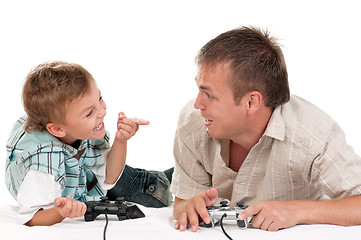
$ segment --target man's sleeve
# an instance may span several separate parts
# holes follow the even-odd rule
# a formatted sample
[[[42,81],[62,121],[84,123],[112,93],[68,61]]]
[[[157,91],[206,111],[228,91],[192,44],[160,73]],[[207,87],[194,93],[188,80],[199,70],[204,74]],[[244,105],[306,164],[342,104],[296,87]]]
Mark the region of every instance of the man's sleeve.
[[[361,180],[360,176],[361,170],[361,159],[346,142],[344,134],[340,127],[336,124],[334,124],[333,128],[323,149],[323,152],[319,153],[313,162],[313,166],[311,170],[311,186],[313,186],[313,191],[312,195],[317,196],[316,198],[325,199],[339,199],[352,196],[361,195]]]
[[[212,178],[211,174],[206,171],[204,166],[201,160],[202,156],[192,144],[192,137],[195,137],[184,133],[184,128],[182,128],[182,119],[180,118],[175,136],[174,145],[174,153],[175,165],[174,172],[171,185],[171,192],[177,197],[181,199],[189,199],[193,197],[203,190],[209,189],[212,185]]]

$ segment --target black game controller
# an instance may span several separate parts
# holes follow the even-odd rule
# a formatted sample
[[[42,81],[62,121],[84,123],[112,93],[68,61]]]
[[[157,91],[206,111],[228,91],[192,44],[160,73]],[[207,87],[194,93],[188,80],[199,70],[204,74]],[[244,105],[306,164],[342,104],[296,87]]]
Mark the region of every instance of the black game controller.
[[[101,201],[91,201],[85,202],[87,209],[84,215],[85,221],[93,221],[98,215],[103,214],[110,214],[117,215],[118,219],[121,220],[141,218],[145,217],[144,213],[138,208],[135,204],[124,201],[124,198],[120,197],[113,202],[109,201],[107,197],[101,197]]]
[[[239,220],[238,217],[239,213],[240,213],[247,208],[242,201],[240,201],[236,203],[236,207],[229,207],[227,201],[222,201],[220,206],[213,206],[207,207],[207,209],[211,219],[211,222],[208,224],[204,224],[205,227],[212,227],[217,223],[222,220],[236,220],[237,222],[238,227],[243,228],[248,228],[252,227],[251,223],[250,223],[253,217],[253,216],[247,218],[247,219],[243,220]]]

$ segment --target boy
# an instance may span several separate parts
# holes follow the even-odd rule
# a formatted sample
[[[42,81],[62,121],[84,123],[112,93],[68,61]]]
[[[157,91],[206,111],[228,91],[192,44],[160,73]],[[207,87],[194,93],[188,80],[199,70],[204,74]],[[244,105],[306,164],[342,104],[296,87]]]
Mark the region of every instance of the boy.
[[[63,62],[46,62],[38,66],[28,74],[23,89],[22,97],[25,111],[27,115],[19,119],[14,126],[7,144],[6,184],[10,192],[19,204],[18,216],[21,223],[31,226],[36,225],[50,225],[60,222],[67,217],[72,218],[84,215],[86,208],[84,201],[97,200],[116,184],[121,175],[125,165],[127,142],[136,132],[140,125],[149,125],[148,121],[140,119],[130,119],[120,112],[117,123],[117,131],[111,148],[109,142],[109,135],[105,128],[103,120],[106,114],[106,105],[97,86],[95,81],[89,72],[80,65]]]

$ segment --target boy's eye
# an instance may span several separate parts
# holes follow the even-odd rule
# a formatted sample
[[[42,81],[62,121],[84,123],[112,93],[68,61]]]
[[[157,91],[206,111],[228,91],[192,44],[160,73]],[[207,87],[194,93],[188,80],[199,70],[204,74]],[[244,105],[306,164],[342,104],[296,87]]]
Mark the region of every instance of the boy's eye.
[[[100,96],[99,101],[103,100],[103,98],[104,97]]]
[[[86,117],[90,117],[93,111],[92,109],[86,116]]]

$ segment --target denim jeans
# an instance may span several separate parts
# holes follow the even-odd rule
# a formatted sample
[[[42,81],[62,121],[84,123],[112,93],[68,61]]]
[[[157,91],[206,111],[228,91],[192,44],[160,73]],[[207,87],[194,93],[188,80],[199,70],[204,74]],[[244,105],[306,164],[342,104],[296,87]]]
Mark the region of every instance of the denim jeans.
[[[170,184],[173,172],[173,168],[167,170],[163,172],[155,171],[151,171],[143,169],[135,168],[125,165],[122,175],[116,184],[112,189],[108,190],[107,196],[110,200],[114,200],[118,197],[123,197],[127,201],[136,203],[148,207],[153,207],[157,208],[169,206],[172,202],[172,198],[170,190]]]

